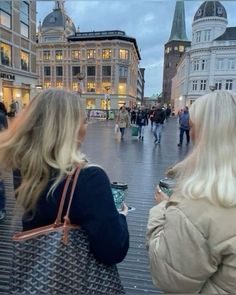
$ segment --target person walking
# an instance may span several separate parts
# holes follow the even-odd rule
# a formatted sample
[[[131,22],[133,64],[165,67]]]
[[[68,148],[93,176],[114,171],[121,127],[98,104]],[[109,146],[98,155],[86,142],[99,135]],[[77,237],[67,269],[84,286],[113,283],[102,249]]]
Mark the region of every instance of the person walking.
[[[118,114],[116,122],[118,125],[120,129],[121,136],[121,140],[125,139],[124,138],[125,129],[129,126],[129,114],[125,107],[125,105],[123,105],[120,109],[119,113]]]
[[[151,126],[151,130],[153,130],[154,118],[155,110],[155,106],[152,106],[151,110],[149,111],[149,115]]]
[[[228,294],[235,293],[236,287],[236,228],[235,224],[236,208],[236,161],[234,156],[236,149],[236,93],[228,91],[215,91],[198,98],[190,107],[190,131],[191,139],[194,145],[191,153],[182,161],[167,171],[167,176],[175,179],[176,184],[172,195],[169,199],[158,187],[155,196],[157,205],[150,210],[147,231],[147,245],[149,253],[151,274],[154,285],[165,293],[174,293],[191,294],[195,293],[214,294]]]
[[[146,111],[144,107],[145,106],[141,106],[137,113],[136,120],[136,125],[138,125],[138,132],[139,140],[144,140],[144,128],[147,124],[148,126],[148,116]]]
[[[160,144],[161,142],[162,129],[165,119],[165,111],[162,107],[161,104],[158,104],[154,113],[153,122],[154,120],[154,128],[153,132],[155,139],[154,143],[157,144],[157,143]]]
[[[189,130],[190,132],[189,115],[189,111],[187,106],[186,106],[183,111],[179,116],[179,122],[180,128],[179,126],[180,131],[179,140],[178,146],[181,147],[183,142],[184,132],[186,135],[186,145],[188,145],[190,141]]]
[[[23,233],[53,224],[58,213],[58,209],[68,181],[77,173],[78,177],[73,188],[69,187],[71,192],[74,187],[69,215],[70,222],[74,225],[79,225],[84,234],[89,245],[84,244],[82,249],[78,246],[78,255],[84,255],[79,252],[88,249],[90,255],[83,261],[78,261],[72,266],[76,268],[76,263],[85,263],[84,267],[89,267],[90,263],[95,260],[100,265],[96,274],[87,269],[81,289],[85,293],[113,293],[107,289],[113,281],[109,281],[109,276],[99,283],[102,290],[94,289],[98,278],[102,276],[102,271],[115,272],[115,265],[125,259],[129,246],[129,236],[126,218],[128,207],[124,204],[120,213],[116,209],[108,176],[102,168],[96,165],[89,164],[81,151],[81,147],[86,135],[86,114],[78,95],[61,89],[47,89],[32,99],[29,104],[15,119],[4,133],[0,134],[0,162],[4,169],[14,169],[14,184],[17,196],[16,201],[23,209],[22,221]],[[83,271],[74,271],[70,276],[70,281],[60,282],[57,276],[46,276],[52,282],[43,286],[48,290],[42,293],[49,294],[53,293],[50,288],[59,288],[60,283],[67,284],[68,288],[80,281]],[[21,268],[21,272],[14,283],[23,282],[18,288],[29,288],[23,293],[32,294],[40,293],[41,285],[36,281],[26,281],[27,277]],[[59,247],[58,243],[51,247],[36,248],[31,256],[38,255],[38,251],[58,251],[53,247]],[[61,272],[60,276],[63,281],[69,270],[67,265]],[[21,263],[25,265],[25,259],[32,259],[26,255],[21,258]],[[74,238],[72,242],[67,247],[80,241]],[[119,278],[117,278],[117,290],[121,285]],[[93,283],[89,284],[87,279],[93,279]],[[64,222],[64,214],[59,222]],[[62,267],[60,262],[56,267]],[[76,255],[70,259],[77,259]]]

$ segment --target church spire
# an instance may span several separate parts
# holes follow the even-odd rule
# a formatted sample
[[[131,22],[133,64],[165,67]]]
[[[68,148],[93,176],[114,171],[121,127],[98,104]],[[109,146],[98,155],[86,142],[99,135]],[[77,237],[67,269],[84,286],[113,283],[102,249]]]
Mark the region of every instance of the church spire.
[[[62,0],[55,0],[55,9],[59,9],[64,11],[64,2],[66,1]]]
[[[169,40],[170,41],[188,41],[187,34],[186,35],[185,16],[184,1],[182,0],[176,0],[176,3],[174,16],[172,24],[172,28],[171,33]]]

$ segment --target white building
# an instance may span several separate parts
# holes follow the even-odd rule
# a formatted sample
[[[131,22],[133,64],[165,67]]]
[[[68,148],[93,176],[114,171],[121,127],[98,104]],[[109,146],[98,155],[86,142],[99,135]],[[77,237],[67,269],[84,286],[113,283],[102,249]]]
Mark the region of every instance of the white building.
[[[227,27],[227,13],[223,5],[218,1],[204,1],[195,14],[192,25],[192,40],[191,44],[177,66],[177,73],[172,80],[172,93],[171,98],[176,112],[185,105],[190,105],[200,96],[211,91],[210,89],[223,89],[236,91],[236,27]]]

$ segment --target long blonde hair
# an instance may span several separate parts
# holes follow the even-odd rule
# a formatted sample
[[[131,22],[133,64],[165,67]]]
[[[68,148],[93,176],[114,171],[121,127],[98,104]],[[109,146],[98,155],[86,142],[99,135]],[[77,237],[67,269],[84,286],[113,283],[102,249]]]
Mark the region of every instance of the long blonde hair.
[[[201,97],[194,102],[190,109],[190,118],[192,122],[195,136],[195,143],[192,153],[186,159],[179,163],[170,170],[169,174],[173,174],[177,176],[177,186],[175,192],[175,196],[181,196],[188,199],[195,199],[206,198],[212,203],[227,207],[236,206],[236,159],[235,155],[236,149],[236,93],[228,91],[215,91]]]
[[[0,162],[4,169],[19,169],[22,179],[20,187],[17,190],[17,200],[23,207],[26,211],[34,209],[38,199],[52,177],[55,177],[53,182],[52,189],[56,187],[66,174],[69,174],[74,167],[79,165],[83,168],[86,164],[83,154],[79,151],[78,134],[79,130],[83,123],[84,117],[84,111],[79,98],[76,94],[63,90],[53,89],[49,89],[42,92],[32,100],[29,104],[10,125],[9,129],[0,134]]]

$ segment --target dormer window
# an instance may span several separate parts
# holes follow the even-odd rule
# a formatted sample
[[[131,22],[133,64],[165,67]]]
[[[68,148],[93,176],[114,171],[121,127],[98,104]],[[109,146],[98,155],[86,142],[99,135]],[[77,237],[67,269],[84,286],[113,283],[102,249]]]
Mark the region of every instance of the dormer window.
[[[53,15],[51,18],[50,16],[49,22],[51,23],[55,23],[56,21],[56,19]]]
[[[218,15],[222,15],[223,14],[223,10],[222,7],[218,7],[217,9],[217,13]]]
[[[197,16],[201,16],[202,14],[202,9],[199,9],[197,13]]]

